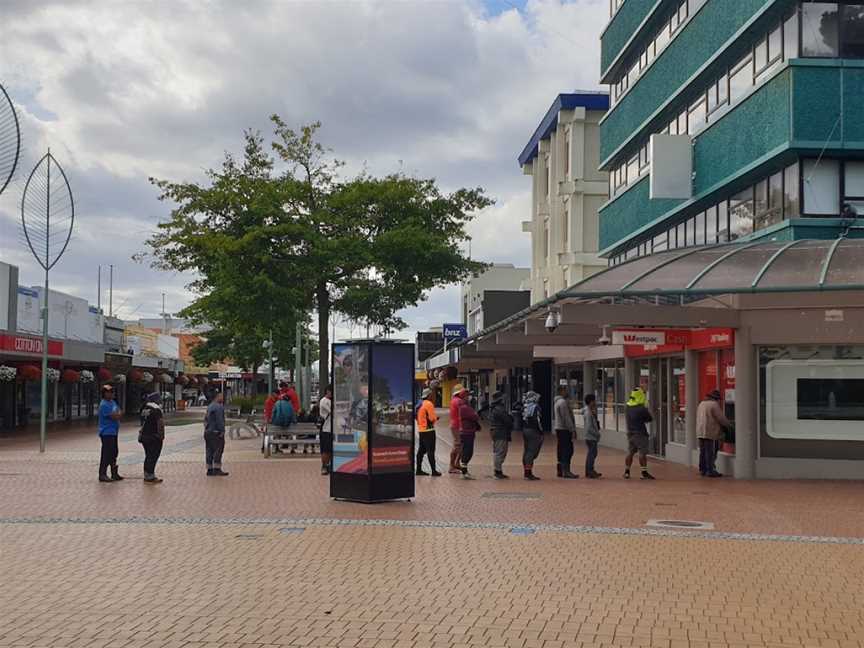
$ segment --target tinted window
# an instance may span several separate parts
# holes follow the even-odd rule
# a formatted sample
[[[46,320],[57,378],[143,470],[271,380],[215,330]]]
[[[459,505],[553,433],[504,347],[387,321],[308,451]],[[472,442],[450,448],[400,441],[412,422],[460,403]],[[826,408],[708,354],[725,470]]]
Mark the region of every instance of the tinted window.
[[[839,33],[838,4],[824,2],[802,3],[802,41],[803,49],[802,54],[806,56],[825,57],[837,57],[839,50]]]
[[[841,56],[847,58],[864,58],[864,5],[860,4],[848,5],[843,7],[843,15]]]
[[[802,420],[836,420],[859,421],[864,420],[864,379],[799,379],[797,381],[797,419]]]

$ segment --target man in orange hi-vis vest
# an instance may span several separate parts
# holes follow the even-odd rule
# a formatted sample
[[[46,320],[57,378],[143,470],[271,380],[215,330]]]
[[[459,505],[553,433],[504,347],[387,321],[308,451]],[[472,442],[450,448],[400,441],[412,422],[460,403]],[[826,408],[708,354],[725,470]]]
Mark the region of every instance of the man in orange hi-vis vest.
[[[419,434],[419,446],[416,459],[416,475],[421,476],[429,475],[422,468],[422,462],[424,453],[427,457],[431,468],[431,475],[436,477],[442,474],[436,469],[435,456],[436,437],[435,426],[437,418],[433,401],[433,389],[425,388],[421,396],[422,400],[417,413],[417,427]]]

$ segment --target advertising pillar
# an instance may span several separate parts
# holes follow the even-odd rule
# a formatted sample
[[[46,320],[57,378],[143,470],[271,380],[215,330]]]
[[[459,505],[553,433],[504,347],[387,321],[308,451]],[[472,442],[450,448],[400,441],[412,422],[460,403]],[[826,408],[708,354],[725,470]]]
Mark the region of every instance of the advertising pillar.
[[[332,348],[332,363],[334,380],[333,411],[331,422],[334,443],[330,493],[333,498],[364,502],[374,502],[414,497],[414,482],[414,344],[363,340],[336,344]]]

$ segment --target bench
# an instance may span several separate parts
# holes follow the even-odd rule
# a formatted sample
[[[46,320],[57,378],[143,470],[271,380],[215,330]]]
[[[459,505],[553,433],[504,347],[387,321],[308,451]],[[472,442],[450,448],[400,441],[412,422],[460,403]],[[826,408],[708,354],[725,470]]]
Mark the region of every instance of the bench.
[[[292,452],[299,448],[312,447],[314,454],[316,446],[320,446],[318,427],[313,423],[299,423],[287,428],[281,428],[274,426],[267,426],[264,432],[264,438],[262,444],[262,452],[266,457],[270,457],[272,453],[278,449],[288,448]]]

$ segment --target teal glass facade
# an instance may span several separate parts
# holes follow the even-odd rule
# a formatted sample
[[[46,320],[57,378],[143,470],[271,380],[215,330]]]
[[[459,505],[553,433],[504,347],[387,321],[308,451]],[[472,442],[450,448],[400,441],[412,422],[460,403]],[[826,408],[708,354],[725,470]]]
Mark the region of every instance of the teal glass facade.
[[[602,79],[610,85],[613,104],[601,125],[601,167],[610,172],[610,201],[600,210],[600,248],[611,264],[664,249],[767,236],[785,241],[805,237],[833,237],[850,228],[851,207],[864,216],[864,81],[864,2],[814,2],[795,0],[625,0],[617,8],[602,36]],[[650,199],[648,188],[651,169],[647,142],[653,133],[691,136],[693,148],[692,198],[686,200]]]

